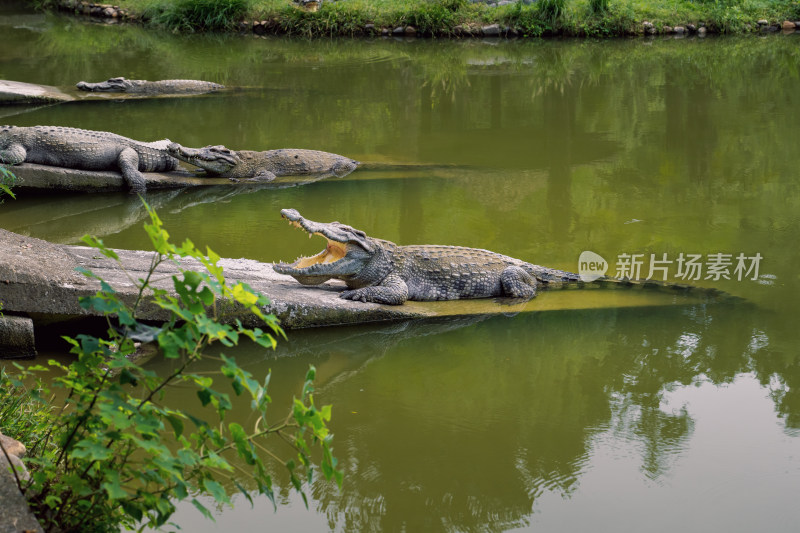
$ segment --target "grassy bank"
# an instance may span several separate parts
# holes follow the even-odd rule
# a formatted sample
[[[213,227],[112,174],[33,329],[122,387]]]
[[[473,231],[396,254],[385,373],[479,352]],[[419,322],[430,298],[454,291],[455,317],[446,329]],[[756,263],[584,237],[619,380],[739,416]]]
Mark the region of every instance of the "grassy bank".
[[[524,0],[505,5],[495,5],[462,0],[326,0],[317,11],[303,9],[289,0],[116,0],[119,12],[106,6],[89,6],[89,0],[31,0],[39,6],[74,10],[86,14],[127,18],[181,32],[206,31],[248,31],[316,36],[379,34],[402,34],[432,36],[515,35],[532,37],[554,35],[577,36],[608,36],[674,33],[676,27],[687,32],[731,33],[777,31],[785,22],[800,22],[800,0],[540,0],[530,3]]]

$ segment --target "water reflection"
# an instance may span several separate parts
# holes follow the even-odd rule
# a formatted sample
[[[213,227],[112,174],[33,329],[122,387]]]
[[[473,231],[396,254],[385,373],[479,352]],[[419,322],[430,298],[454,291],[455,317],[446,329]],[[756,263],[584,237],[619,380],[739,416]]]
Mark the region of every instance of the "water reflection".
[[[341,492],[326,482],[315,483],[312,493],[319,509],[340,531],[425,531],[448,530],[469,531],[498,530],[529,525],[532,510],[552,495],[569,499],[581,493],[582,479],[598,467],[608,446],[636,462],[645,478],[657,484],[683,470],[681,458],[698,444],[693,409],[671,397],[684,386],[733,384],[744,372],[771,386],[795,381],[798,375],[760,367],[775,356],[767,347],[779,343],[785,332],[773,327],[771,317],[758,318],[749,305],[651,309],[646,313],[618,310],[544,313],[503,317],[466,319],[296,332],[274,353],[242,349],[236,359],[257,375],[273,370],[273,398],[289,398],[302,384],[295,380],[309,363],[318,366],[318,401],[334,404],[335,451],[345,467],[346,486]],[[800,406],[773,392],[775,407],[790,428]],[[153,363],[152,369],[164,373],[163,363]]]
[[[159,189],[148,191],[144,198],[126,193],[87,194],[83,193],[62,193],[27,196],[8,204],[0,213],[0,226],[7,230],[57,243],[76,244],[86,234],[98,237],[113,235],[133,227],[139,228],[142,221],[149,220],[143,201],[158,212],[171,215],[209,203],[225,204],[238,195],[244,195],[306,185],[327,178],[339,179],[331,174],[320,173],[298,176],[284,176],[265,184],[245,184],[189,187],[181,189]]]

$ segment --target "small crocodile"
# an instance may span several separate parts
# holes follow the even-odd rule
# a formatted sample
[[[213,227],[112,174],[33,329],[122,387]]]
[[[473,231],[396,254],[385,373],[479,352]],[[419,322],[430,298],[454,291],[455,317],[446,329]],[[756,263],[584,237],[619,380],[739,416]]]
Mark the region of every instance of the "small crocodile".
[[[178,165],[178,161],[166,153],[166,146],[171,142],[167,139],[149,143],[136,141],[113,133],[54,126],[36,126],[30,127],[0,126],[0,162],[15,165],[25,162],[85,170],[119,170],[125,181],[133,192],[144,192],[146,188],[145,180],[141,172],[158,172],[174,170]]]
[[[184,79],[151,81],[145,80],[130,80],[123,77],[114,77],[102,82],[93,83],[82,81],[76,84],[78,89],[91,92],[119,92],[131,94],[149,94],[153,95],[170,94],[202,94],[217,91],[225,88],[225,86],[211,82],[198,80],[182,80]]]
[[[280,214],[293,225],[312,235],[320,235],[327,240],[326,249],[314,256],[300,258],[290,264],[281,262],[272,266],[276,272],[291,276],[303,285],[317,285],[331,279],[337,279],[345,282],[347,289],[340,293],[340,298],[400,306],[407,300],[425,301],[501,297],[533,299],[539,289],[573,286],[578,287],[593,285],[640,286],[664,289],[671,291],[690,291],[695,287],[648,280],[632,280],[607,277],[586,284],[578,274],[531,264],[505,255],[481,249],[454,246],[424,245],[401,246],[386,240],[369,237],[364,232],[338,222],[320,223],[306,219],[293,209],[283,209]],[[705,295],[716,297],[725,294],[714,289],[701,289]]]
[[[360,162],[335,154],[315,150],[295,149],[280,149],[265,151],[234,151],[220,145],[203,147],[199,149],[187,148],[177,143],[170,143],[166,149],[171,156],[204,169],[210,174],[235,180],[272,181],[276,176],[327,173],[340,177],[347,175],[357,168]]]

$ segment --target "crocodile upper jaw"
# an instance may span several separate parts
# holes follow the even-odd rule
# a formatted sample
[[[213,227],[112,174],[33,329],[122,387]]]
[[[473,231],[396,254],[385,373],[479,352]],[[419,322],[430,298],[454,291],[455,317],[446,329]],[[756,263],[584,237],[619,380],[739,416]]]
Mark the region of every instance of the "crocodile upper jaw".
[[[318,284],[332,278],[344,279],[358,274],[371,259],[374,245],[363,232],[337,222],[327,223],[320,223],[305,219],[295,209],[283,209],[280,214],[293,226],[307,232],[310,238],[314,235],[322,236],[327,242],[326,248],[317,254],[309,257],[301,257],[291,263],[279,262],[273,267],[276,272],[293,276],[300,282],[306,284]]]

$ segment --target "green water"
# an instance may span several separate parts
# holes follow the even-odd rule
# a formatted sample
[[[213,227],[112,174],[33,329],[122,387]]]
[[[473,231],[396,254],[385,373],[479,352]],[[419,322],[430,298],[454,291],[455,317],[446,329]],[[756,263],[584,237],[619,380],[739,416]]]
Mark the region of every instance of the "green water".
[[[8,10],[0,14],[0,78],[62,86],[116,76],[145,79],[198,78],[248,88],[232,94],[177,100],[67,104],[28,110],[2,108],[0,121],[22,126],[48,124],[106,130],[147,141],[167,137],[190,147],[221,143],[235,149],[310,148],[339,153],[368,163],[350,176],[293,188],[236,194],[227,190],[159,192],[148,195],[176,241],[188,237],[224,256],[273,261],[316,252],[322,241],[303,239],[280,220],[278,210],[291,206],[315,221],[337,220],[401,244],[451,244],[487,248],[547,266],[576,270],[580,252],[591,249],[610,262],[613,275],[621,253],[677,259],[680,254],[731,254],[730,280],[700,279],[696,284],[720,288],[746,299],[747,304],[555,311],[447,321],[294,331],[275,353],[243,347],[236,358],[259,377],[273,369],[272,394],[278,404],[297,394],[308,364],[319,368],[318,403],[334,404],[335,451],[345,469],[345,487],[314,483],[308,510],[284,488],[277,514],[267,502],[220,510],[216,524],[205,523],[195,510],[181,506],[175,520],[186,530],[373,531],[795,531],[800,515],[800,334],[798,328],[800,205],[799,35],[701,40],[548,41],[300,40],[166,35]],[[0,206],[1,228],[58,242],[75,243],[87,231],[120,248],[146,248],[139,202],[125,194],[59,194],[41,197],[21,196]],[[761,258],[758,271],[736,280],[736,255]]]

